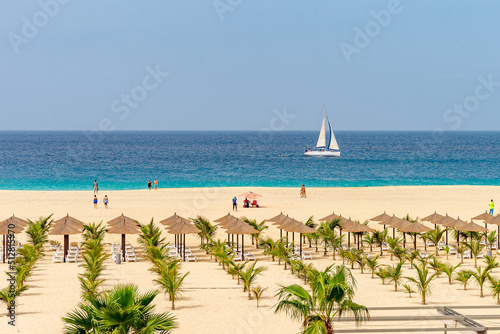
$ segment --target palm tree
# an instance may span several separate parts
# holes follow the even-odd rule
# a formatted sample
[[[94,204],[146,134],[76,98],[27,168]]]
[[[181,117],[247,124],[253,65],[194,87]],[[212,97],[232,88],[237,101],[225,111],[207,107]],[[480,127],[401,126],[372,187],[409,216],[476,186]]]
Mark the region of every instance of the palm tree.
[[[461,266],[461,263],[457,264],[459,265],[454,266],[451,264],[446,264],[442,263],[441,266],[441,271],[445,273],[448,277],[449,281],[449,284],[452,285],[452,280],[454,276],[454,274],[457,269],[457,268]]]
[[[440,226],[435,226],[437,227],[433,230],[429,231],[427,235],[429,240],[433,242],[435,246],[435,256],[438,256],[438,250],[439,252],[438,244],[442,238],[444,233],[446,232],[446,229],[441,229]]]
[[[328,246],[332,245],[333,247],[333,242],[336,236],[335,230],[330,227],[330,225],[326,222],[322,222],[319,228],[318,227],[318,232],[320,239],[322,239],[324,247],[324,254],[325,258],[327,256]],[[333,251],[333,256],[335,260],[335,248]]]
[[[464,260],[464,255],[467,249],[465,245],[461,244],[457,249],[457,254],[459,254],[461,259],[461,263],[463,264]]]
[[[460,282],[463,284],[464,290],[467,290],[467,284],[471,278],[472,276],[472,272],[468,270],[462,270],[456,273],[455,280]]]
[[[376,275],[382,280],[382,284],[385,285],[385,281],[388,277],[389,279],[389,273],[388,266],[379,266],[375,274]]]
[[[264,254],[271,256],[273,262],[275,261],[276,251],[276,243],[272,238],[268,237],[267,238],[260,241],[260,247],[264,248]]]
[[[247,261],[243,263],[238,264],[233,261],[232,261],[229,263],[228,274],[232,275],[233,279],[236,277],[237,277],[237,283],[239,286],[240,282],[240,274],[248,262]]]
[[[141,232],[139,236],[138,242],[143,246],[147,248],[152,246],[155,247],[159,247],[164,244],[165,238],[161,238],[161,234],[162,232],[160,228],[154,225],[152,218],[149,224],[140,225]]]
[[[483,290],[484,283],[487,281],[491,268],[487,266],[483,269],[479,267],[474,268],[476,269],[475,271],[471,270],[471,275],[476,281],[480,288],[480,297],[482,298],[484,297]]]
[[[244,221],[258,231],[260,232],[253,234],[252,235],[252,245],[256,244],[258,250],[259,246],[259,239],[260,235],[264,230],[268,228],[268,227],[269,226],[265,225],[265,220],[260,223],[257,223],[256,219],[250,220],[246,217],[242,217],[243,222]]]
[[[200,239],[200,243],[202,244],[215,236],[217,228],[217,226],[212,225],[209,220],[204,217],[198,215],[196,219],[192,219],[194,226],[200,230],[199,234],[198,235]]]
[[[28,238],[28,243],[34,246],[37,251],[41,257],[44,253],[43,252],[43,246],[48,240],[48,234],[52,221],[52,215],[44,218],[42,216],[39,220],[35,221],[28,220],[28,225],[26,231]]]
[[[477,267],[477,257],[481,252],[484,247],[478,240],[472,240],[468,243],[465,243],[466,247],[471,251],[471,254],[474,258],[475,264],[476,269]]]
[[[119,285],[93,298],[87,298],[84,302],[79,304],[77,309],[66,315],[63,319],[66,325],[65,333],[70,334],[116,333],[142,333],[146,334],[161,333],[171,333],[171,330],[175,328],[174,317],[167,312],[160,314],[156,314],[152,313],[154,306],[151,304],[159,291],[150,291],[140,295],[137,285]]]
[[[373,245],[378,243],[374,237],[373,233],[365,233],[363,237],[364,242],[365,242],[369,245],[370,249],[370,252],[373,252]]]
[[[497,231],[492,231],[488,233],[485,233],[485,238],[487,243],[488,249],[492,249],[493,244],[494,244],[497,237]]]
[[[87,224],[83,225],[83,229],[82,234],[85,241],[92,240],[102,240],[106,231],[107,231],[105,226],[102,226],[102,223],[97,224],[95,223],[90,223],[92,224]]]
[[[399,247],[400,242],[401,244],[401,239],[397,237],[396,238],[388,237],[387,239],[387,243],[390,249],[391,256],[390,260],[392,261],[393,260],[394,250]]]
[[[356,323],[361,323],[369,318],[369,313],[366,307],[353,302],[355,286],[355,281],[350,272],[345,266],[338,266],[333,272],[331,265],[322,272],[319,272],[311,283],[311,293],[299,285],[282,286],[277,294],[278,302],[274,309],[276,313],[283,312],[292,318],[300,320],[304,329],[303,333],[324,333],[329,334],[334,333],[333,320],[336,317],[340,318],[349,314],[353,315]]]
[[[317,233],[309,233],[311,234],[306,234],[305,236],[307,239],[309,243],[309,248],[313,247],[312,246],[312,241],[316,241],[316,249],[317,247],[317,238],[314,237],[317,236]],[[314,222],[313,217],[314,216],[310,216],[306,222],[305,221],[305,225],[311,228],[316,229],[317,224]],[[317,249],[316,250],[317,252]]]
[[[264,291],[267,290],[267,286],[266,288],[262,288],[261,286],[254,286],[251,291],[256,300],[257,304],[257,309],[259,306],[259,301],[261,298]]]
[[[245,269],[240,272],[239,274],[241,279],[243,283],[243,292],[248,291],[248,298],[251,299],[251,287],[254,282],[261,273],[267,270],[267,267],[263,266],[258,267],[256,268],[258,261],[255,261],[249,266]]]
[[[497,304],[499,304],[500,306],[500,279],[497,278],[490,275],[489,274],[488,279],[491,285],[490,286],[490,287],[493,297],[496,297]]]
[[[393,266],[389,266],[387,267],[390,280],[394,283],[395,291],[397,291],[398,286],[400,283],[403,277],[402,276],[402,269],[403,263],[401,262],[397,265]]]
[[[436,272],[438,279],[440,276],[440,275],[443,271],[443,263],[438,260],[437,259],[435,256],[432,256],[431,261],[429,261],[429,264],[432,269]]]
[[[405,289],[409,294],[409,298],[411,298],[411,294],[416,292],[412,289],[412,288],[410,284],[404,284],[403,286]]]
[[[183,292],[182,287],[184,280],[189,273],[189,272],[183,275],[180,274],[177,269],[173,270],[168,270],[168,268],[164,268],[160,273],[160,277],[154,280],[155,284],[156,282],[164,292],[169,295],[169,299],[171,302],[171,307],[173,311],[175,308],[175,302],[181,298]]]
[[[496,260],[496,256],[491,256],[485,255],[484,258],[484,263],[492,270],[499,267],[500,265]]]
[[[360,252],[356,252],[356,261],[358,264],[359,265],[361,274],[363,274],[364,270],[364,267],[367,265],[368,261],[368,257],[365,255],[363,255],[362,250]]]
[[[372,232],[373,237],[377,245],[378,244],[380,247],[380,256],[384,255],[383,254],[383,248],[382,250],[383,244],[387,238],[387,229],[382,230],[384,231],[377,231]]]
[[[448,246],[450,245],[446,245],[442,247],[446,254],[446,260],[450,259],[449,258],[449,254],[451,250],[452,249]]]
[[[422,304],[425,305],[426,303],[426,297],[431,295],[433,285],[432,284],[433,279],[437,276],[436,272],[429,276],[429,271],[427,267],[423,265],[419,266],[413,265],[417,272],[417,277],[406,277],[406,279],[415,284],[421,296]]]
[[[379,255],[378,255],[372,259],[371,258],[367,258],[367,264],[371,271],[372,277],[373,280],[375,271],[379,265],[378,261]]]

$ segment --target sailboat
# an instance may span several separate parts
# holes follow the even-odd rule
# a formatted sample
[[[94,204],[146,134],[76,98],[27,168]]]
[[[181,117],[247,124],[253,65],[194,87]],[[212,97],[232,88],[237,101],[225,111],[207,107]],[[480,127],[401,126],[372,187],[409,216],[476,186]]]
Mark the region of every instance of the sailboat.
[[[307,156],[315,156],[336,157],[340,157],[340,150],[327,115],[326,112],[325,107],[323,107],[323,111],[324,115],[323,120],[318,139],[315,149],[306,149],[304,154]],[[330,134],[327,143],[326,126],[327,122]]]

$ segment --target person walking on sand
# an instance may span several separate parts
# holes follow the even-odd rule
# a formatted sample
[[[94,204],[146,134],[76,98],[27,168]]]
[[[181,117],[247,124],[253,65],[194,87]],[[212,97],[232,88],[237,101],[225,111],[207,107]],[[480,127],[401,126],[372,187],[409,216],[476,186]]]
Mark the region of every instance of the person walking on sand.
[[[237,200],[236,196],[232,199],[233,207],[233,211],[237,211]]]
[[[304,184],[301,185],[300,194],[300,198],[304,198],[308,197],[306,195],[306,190]]]
[[[94,202],[94,208],[97,209],[97,207],[98,199],[96,195],[94,195],[93,204]]]
[[[106,210],[108,207],[109,200],[106,194],[103,200],[103,202]]]
[[[494,214],[494,202],[492,198],[490,204],[489,202],[489,207],[490,209],[489,214],[492,215]]]
[[[98,183],[96,179],[94,182],[93,189],[94,187],[94,194],[98,194]]]
[[[152,187],[152,183],[149,179],[148,184],[148,188],[150,191]]]
[[[158,183],[157,179],[154,179],[154,189],[157,190],[158,184]]]

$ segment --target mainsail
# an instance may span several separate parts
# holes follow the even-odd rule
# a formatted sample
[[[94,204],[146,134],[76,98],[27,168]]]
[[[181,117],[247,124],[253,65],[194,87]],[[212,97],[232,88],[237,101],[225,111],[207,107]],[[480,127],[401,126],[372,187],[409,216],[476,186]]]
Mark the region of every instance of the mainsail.
[[[328,118],[328,123],[330,131],[330,138],[329,149],[334,150],[339,150],[339,147],[336,139],[334,134],[330,123]]]
[[[325,121],[325,116],[324,116],[320,132],[316,146],[318,148],[325,148],[326,146],[326,140]]]

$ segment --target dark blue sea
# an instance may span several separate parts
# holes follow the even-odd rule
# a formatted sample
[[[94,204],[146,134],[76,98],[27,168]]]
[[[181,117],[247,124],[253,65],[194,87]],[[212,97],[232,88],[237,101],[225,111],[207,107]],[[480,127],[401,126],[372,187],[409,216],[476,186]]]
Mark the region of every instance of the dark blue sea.
[[[98,180],[101,189],[116,190],[145,188],[149,180],[158,179],[160,187],[260,186],[300,187],[302,183],[309,187],[355,187],[401,185],[500,185],[500,132],[336,132],[342,154],[341,158],[316,158],[303,156],[304,147],[315,145],[318,132],[119,132],[86,134],[81,132],[0,132],[0,189],[37,190],[91,190],[94,179]]]

